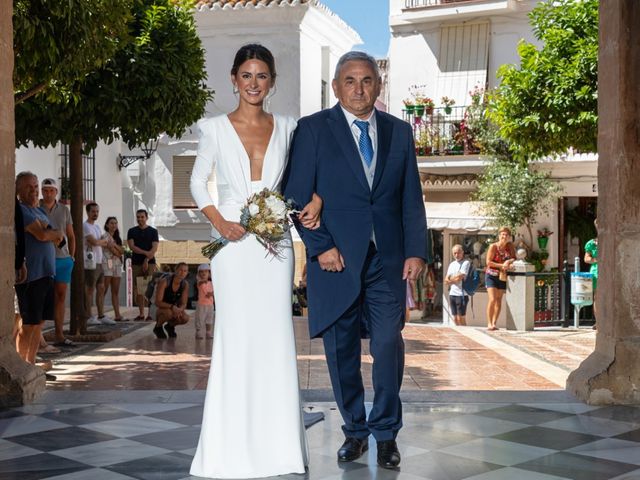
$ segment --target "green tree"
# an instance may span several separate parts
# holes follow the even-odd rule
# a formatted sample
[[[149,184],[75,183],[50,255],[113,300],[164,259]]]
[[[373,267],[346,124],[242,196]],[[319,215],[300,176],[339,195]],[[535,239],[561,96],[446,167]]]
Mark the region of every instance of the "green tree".
[[[193,20],[191,2],[179,2],[172,0],[134,0],[127,27],[132,41],[116,41],[119,47],[108,62],[96,68],[81,79],[64,86],[64,95],[35,95],[31,99],[16,106],[16,144],[25,145],[29,142],[42,147],[64,143],[70,144],[71,185],[71,206],[77,238],[82,238],[82,150],[94,148],[99,141],[110,142],[120,137],[132,148],[165,133],[178,137],[204,114],[205,107],[212,94],[205,84],[206,79],[204,53]],[[83,260],[82,249],[78,249],[72,285],[72,299],[71,332],[83,333],[87,327],[83,304]]]
[[[15,0],[13,15],[14,37],[14,95],[17,105],[42,92],[51,100],[61,99],[70,92],[64,87],[81,79],[110,60],[122,43],[130,41],[128,34],[128,26],[130,22],[132,0],[70,0],[58,1],[36,0]]]
[[[533,245],[532,225],[536,222],[537,215],[548,212],[554,201],[560,193],[561,189],[559,185],[548,178],[547,174],[532,169],[529,165],[518,162],[501,159],[497,159],[487,166],[479,181],[478,189],[473,195],[473,199],[484,202],[483,213],[492,218],[496,227],[509,226],[513,231],[522,225],[526,226],[529,234],[530,245]]]
[[[501,82],[490,102],[489,117],[497,125],[500,135],[509,142],[514,153],[523,158],[533,158],[566,151],[571,146],[580,151],[597,151],[597,67],[598,45],[598,0],[550,0],[539,4],[529,15],[536,38],[544,45],[539,48],[532,44],[522,41],[518,47],[520,66],[504,65],[497,71]]]
[[[16,106],[16,143],[21,146],[31,142],[37,146],[46,147],[61,142],[69,144],[80,141],[86,150],[92,148],[100,141],[110,142],[120,137],[132,148],[164,133],[173,136],[180,136],[186,128],[202,116],[207,102],[211,97],[211,92],[206,86],[204,51],[194,25],[191,9],[176,4],[171,0],[135,0],[128,27],[132,42],[118,42],[120,47],[107,63],[95,69],[79,80],[65,86],[66,95],[52,99],[45,95],[37,95],[29,101]]]

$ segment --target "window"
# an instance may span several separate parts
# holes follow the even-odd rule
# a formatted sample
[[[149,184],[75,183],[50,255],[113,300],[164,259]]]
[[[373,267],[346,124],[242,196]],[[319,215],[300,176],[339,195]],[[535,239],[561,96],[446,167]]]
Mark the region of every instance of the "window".
[[[457,105],[467,105],[469,101],[469,92],[477,86],[484,88],[487,81],[487,77],[490,31],[488,22],[464,24],[441,27],[440,32],[440,47],[438,55],[439,72],[437,83],[436,103],[443,95],[455,100]]]
[[[86,201],[95,200],[95,150],[91,150],[87,155],[83,153],[82,157],[83,167],[83,197]],[[60,155],[61,159],[60,188],[60,199],[69,201],[71,196],[70,187],[70,168],[69,145],[63,144],[61,147],[61,151]]]
[[[173,173],[172,177],[173,193],[173,209],[185,209],[198,208],[192,197],[190,189],[190,179],[195,160],[195,156],[173,156]]]

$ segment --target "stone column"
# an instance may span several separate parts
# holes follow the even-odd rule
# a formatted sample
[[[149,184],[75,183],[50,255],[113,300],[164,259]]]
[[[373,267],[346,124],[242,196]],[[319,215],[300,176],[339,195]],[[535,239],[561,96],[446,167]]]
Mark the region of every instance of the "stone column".
[[[0,243],[3,247],[3,254],[0,259],[0,407],[21,405],[34,399],[36,395],[44,390],[45,386],[44,376],[42,370],[23,362],[15,350],[12,335],[14,320],[13,302],[14,260],[14,231],[13,226],[14,184],[15,156],[13,84],[12,82],[13,64],[12,0],[0,0],[0,169],[3,173],[0,177],[0,205],[4,206],[0,211]]]
[[[508,279],[508,289],[506,295],[506,321],[507,329],[521,331],[534,331],[535,295],[535,276],[525,276],[526,273],[532,273],[536,270],[534,266],[521,260],[519,260],[514,263],[514,271],[517,275],[510,275]]]
[[[607,187],[600,189],[598,206],[599,274],[598,288],[596,292],[598,329],[595,351],[567,379],[567,389],[589,404],[640,404],[640,86],[640,3],[636,0],[608,0],[600,3],[599,86],[599,128],[598,137],[599,165],[598,170],[599,184]]]

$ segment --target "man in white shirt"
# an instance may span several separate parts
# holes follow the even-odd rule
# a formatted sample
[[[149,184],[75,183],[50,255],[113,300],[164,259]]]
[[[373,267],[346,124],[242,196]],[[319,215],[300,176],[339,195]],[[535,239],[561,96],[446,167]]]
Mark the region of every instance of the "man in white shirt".
[[[464,259],[464,251],[461,245],[457,244],[452,247],[452,253],[454,260],[449,265],[444,283],[450,287],[449,296],[451,313],[454,317],[454,321],[457,326],[462,326],[466,325],[466,310],[469,298],[462,289],[462,283],[468,274],[470,267],[470,261]]]
[[[83,225],[85,257],[85,306],[89,318],[86,325],[109,324],[115,324],[114,320],[106,316],[103,311],[104,291],[104,278],[102,270],[103,247],[108,245],[108,240],[102,238],[102,228],[96,222],[99,215],[99,207],[97,203],[91,202],[85,206],[87,218]],[[92,315],[92,308],[94,293],[96,296],[97,316]],[[90,265],[87,261],[87,255],[90,250],[92,257],[92,261]]]

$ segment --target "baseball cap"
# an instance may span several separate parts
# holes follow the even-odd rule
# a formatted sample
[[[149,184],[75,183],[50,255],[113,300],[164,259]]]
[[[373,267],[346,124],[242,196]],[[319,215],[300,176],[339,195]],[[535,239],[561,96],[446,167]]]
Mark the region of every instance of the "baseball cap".
[[[42,182],[41,186],[43,187],[41,188],[48,187],[52,187],[58,190],[58,185],[55,179],[51,178],[45,178]]]
[[[198,271],[210,270],[210,265],[206,263],[203,263],[199,265],[197,271],[200,272]]]

